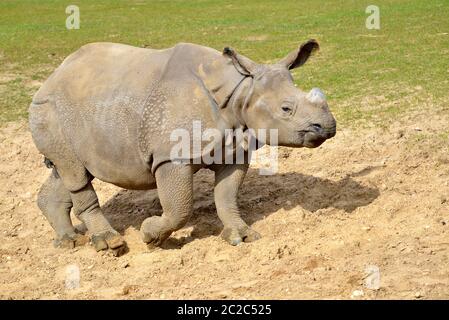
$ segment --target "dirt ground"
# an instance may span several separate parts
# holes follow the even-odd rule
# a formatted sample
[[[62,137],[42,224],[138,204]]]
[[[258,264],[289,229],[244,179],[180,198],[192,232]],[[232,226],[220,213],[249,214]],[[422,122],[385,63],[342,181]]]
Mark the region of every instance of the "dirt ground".
[[[410,113],[385,128],[339,129],[336,137],[317,149],[295,149],[281,148],[279,173],[271,176],[260,176],[256,167],[251,169],[241,191],[239,200],[244,219],[264,237],[257,242],[231,247],[218,236],[222,227],[216,215],[213,200],[213,174],[202,170],[195,177],[195,198],[194,215],[186,227],[172,235],[162,248],[150,249],[141,242],[138,230],[142,221],[150,215],[162,214],[155,191],[127,191],[98,181],[94,182],[104,210],[114,227],[124,235],[130,250],[126,255],[116,258],[107,252],[98,253],[89,245],[72,249],[57,249],[52,246],[53,232],[35,204],[37,192],[49,173],[33,144],[25,122],[10,123],[0,128],[0,299],[201,299],[205,298],[246,299],[352,299],[449,299],[449,158],[447,140],[437,138],[440,132],[447,132],[448,115],[442,111],[429,116],[428,107]],[[373,265],[380,269],[380,289],[366,288],[366,268]],[[80,288],[68,289],[65,280],[69,265],[77,265],[80,271]]]

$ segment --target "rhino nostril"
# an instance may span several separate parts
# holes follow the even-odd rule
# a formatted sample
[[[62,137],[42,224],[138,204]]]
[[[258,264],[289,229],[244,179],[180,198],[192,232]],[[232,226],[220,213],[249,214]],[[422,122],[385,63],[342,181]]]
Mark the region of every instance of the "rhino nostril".
[[[314,123],[316,124],[312,124],[311,126],[315,131],[320,132],[322,131],[322,126],[320,124]]]

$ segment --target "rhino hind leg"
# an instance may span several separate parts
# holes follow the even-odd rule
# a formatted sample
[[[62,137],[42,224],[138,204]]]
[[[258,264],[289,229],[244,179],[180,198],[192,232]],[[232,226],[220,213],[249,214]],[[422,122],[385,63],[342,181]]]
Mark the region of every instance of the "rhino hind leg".
[[[102,213],[99,205],[97,196],[91,184],[92,177],[80,161],[67,142],[55,110],[55,106],[50,100],[46,100],[41,103],[32,103],[29,109],[29,122],[32,135],[37,148],[45,157],[47,166],[53,167],[53,174],[44,186],[39,200],[40,206],[50,223],[54,225],[58,221],[58,231],[68,227],[70,219],[68,215],[72,206],[75,214],[84,224],[91,235],[91,240],[96,250],[111,249],[114,255],[118,256],[126,251],[126,244],[120,235],[111,226]],[[58,236],[70,240],[75,231],[70,221],[71,228],[67,236],[63,234]],[[62,209],[64,203],[66,207]]]
[[[181,228],[185,225],[193,210],[193,169],[187,165],[177,165],[169,162],[161,165],[155,172],[158,193],[163,212],[162,216],[153,216],[148,218],[142,223],[141,228],[142,237],[144,242],[153,245],[158,246],[162,244],[164,240],[168,238],[172,232]]]
[[[214,168],[215,174],[215,180],[214,197],[218,215],[224,226],[224,228],[221,235],[223,239],[232,245],[237,245],[243,242],[251,242],[257,240],[261,237],[259,233],[250,228],[241,217],[239,211],[237,203],[237,198],[238,192],[248,169],[248,164],[233,164],[231,165],[222,165]]]
[[[61,180],[57,175],[55,169],[43,185],[39,193],[37,202],[38,206],[56,233],[56,238],[54,242],[55,247],[68,248],[73,248],[76,246],[83,245],[89,240],[84,235],[78,234],[72,224],[70,217],[70,212],[73,205],[69,191],[64,186]]]
[[[113,229],[100,208],[97,195],[90,181],[84,187],[77,191],[70,193],[73,204],[73,209],[75,214],[83,223],[91,235],[91,241],[94,247],[97,251],[110,249],[115,256],[119,256],[125,253],[127,250],[126,244],[121,235]]]

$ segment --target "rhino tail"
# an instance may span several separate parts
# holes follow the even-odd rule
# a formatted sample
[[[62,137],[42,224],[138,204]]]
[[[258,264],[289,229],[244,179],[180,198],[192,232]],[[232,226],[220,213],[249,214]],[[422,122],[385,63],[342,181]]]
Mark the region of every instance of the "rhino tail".
[[[54,164],[51,160],[46,157],[44,157],[44,163],[47,168],[52,169],[52,172],[55,177],[55,178],[59,178],[59,175]]]

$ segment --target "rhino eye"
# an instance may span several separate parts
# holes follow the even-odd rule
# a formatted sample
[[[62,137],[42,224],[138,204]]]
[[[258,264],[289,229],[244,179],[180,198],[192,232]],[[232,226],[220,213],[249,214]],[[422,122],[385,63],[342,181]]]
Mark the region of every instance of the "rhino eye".
[[[292,107],[287,105],[283,105],[281,108],[284,113],[288,115],[291,115],[293,111]]]

